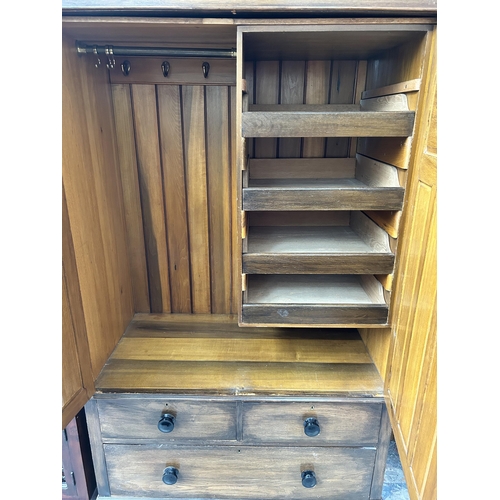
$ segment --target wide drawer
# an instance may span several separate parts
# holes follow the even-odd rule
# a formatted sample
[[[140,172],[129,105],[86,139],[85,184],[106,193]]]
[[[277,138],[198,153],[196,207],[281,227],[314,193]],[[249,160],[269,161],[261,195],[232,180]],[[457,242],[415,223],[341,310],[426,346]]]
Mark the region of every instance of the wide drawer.
[[[181,440],[236,440],[236,404],[229,402],[212,402],[181,400],[134,398],[121,398],[119,399],[98,399],[97,403],[103,439],[109,438],[132,439],[150,439],[174,441]],[[162,432],[158,425],[161,419],[161,429],[168,432]]]
[[[241,446],[199,447],[191,446],[113,445],[109,444],[104,447],[110,483],[111,495],[137,497],[188,498],[323,499],[361,500],[369,498],[370,488],[376,451],[375,447],[355,448],[314,448],[310,447],[294,448],[251,447]],[[177,472],[176,484],[165,484],[163,480],[164,470],[173,466]],[[313,487],[305,487],[302,482],[311,480],[311,474],[304,478],[305,473],[313,472],[316,483]]]
[[[244,403],[243,408],[243,438],[245,442],[265,443],[265,442],[301,444],[310,446],[329,445],[376,445],[378,441],[382,407],[382,403],[301,403],[297,402],[287,403],[267,403]]]

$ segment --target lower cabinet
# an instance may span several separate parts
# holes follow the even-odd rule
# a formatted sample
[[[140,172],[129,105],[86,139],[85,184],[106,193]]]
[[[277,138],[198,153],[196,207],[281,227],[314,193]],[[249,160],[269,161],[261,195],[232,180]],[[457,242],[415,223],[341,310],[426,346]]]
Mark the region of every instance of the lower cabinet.
[[[308,398],[282,397],[278,398],[234,397],[181,397],[177,395],[98,394],[89,402],[88,407],[94,462],[100,464],[98,478],[100,498],[283,499],[310,499],[377,500],[381,498],[383,476],[390,436],[390,430],[383,398]]]

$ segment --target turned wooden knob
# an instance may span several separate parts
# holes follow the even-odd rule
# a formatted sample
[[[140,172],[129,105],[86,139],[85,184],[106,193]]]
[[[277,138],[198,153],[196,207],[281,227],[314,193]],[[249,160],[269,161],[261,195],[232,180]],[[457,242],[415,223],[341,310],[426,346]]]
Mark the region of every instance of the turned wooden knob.
[[[312,437],[317,436],[320,432],[320,428],[319,423],[317,419],[313,417],[309,417],[311,418],[307,418],[304,422],[304,431],[307,436]]]
[[[165,468],[163,472],[162,481],[167,485],[172,485],[176,483],[178,479],[178,476],[179,472],[177,468],[170,466],[166,468]]]
[[[302,483],[305,488],[311,488],[315,486],[316,484],[316,477],[314,471],[308,471],[310,470],[306,471],[302,471]]]
[[[165,433],[169,433],[173,431],[175,422],[175,417],[171,414],[166,413],[168,414],[164,414],[158,423],[158,428],[161,432]]]

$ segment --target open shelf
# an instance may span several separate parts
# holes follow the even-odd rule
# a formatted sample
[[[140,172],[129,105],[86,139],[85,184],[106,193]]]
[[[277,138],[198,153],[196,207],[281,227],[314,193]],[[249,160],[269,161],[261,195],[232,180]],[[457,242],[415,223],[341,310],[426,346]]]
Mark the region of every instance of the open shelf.
[[[249,226],[247,248],[243,255],[243,272],[250,274],[386,274],[393,272],[394,254],[390,250],[388,234],[361,212],[344,213],[335,226],[314,225],[313,218],[314,214],[310,214],[311,226],[296,226],[292,225],[280,226]],[[293,222],[293,214],[288,221]]]
[[[352,397],[381,396],[383,389],[382,381],[358,333],[354,329],[238,328],[237,316],[210,314],[154,314],[138,313],[132,320],[96,381],[96,387],[100,393],[141,392],[215,395],[269,395],[273,396],[319,394],[327,395],[348,393]]]
[[[247,275],[247,287],[242,307],[242,324],[248,323],[258,325],[272,324],[322,325],[381,326],[387,324],[388,310],[381,284],[372,276],[361,275]]]

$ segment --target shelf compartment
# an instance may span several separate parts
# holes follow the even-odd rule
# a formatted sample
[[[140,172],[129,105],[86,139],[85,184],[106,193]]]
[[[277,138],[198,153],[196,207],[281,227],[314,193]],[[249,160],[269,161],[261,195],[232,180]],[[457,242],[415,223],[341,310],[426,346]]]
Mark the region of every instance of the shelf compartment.
[[[361,105],[320,105],[308,104],[300,105],[271,104],[267,105],[249,105],[248,111],[242,113],[242,136],[248,138],[279,137],[408,137],[412,135],[415,113],[408,110],[386,111],[382,110],[378,111],[376,106],[372,105],[367,109]]]
[[[387,326],[388,310],[381,284],[372,276],[364,275],[247,275],[247,286],[243,302],[241,324],[262,325],[324,325],[347,326]]]
[[[389,238],[386,232],[378,226],[365,215],[359,212],[347,214],[349,224],[334,226],[250,226],[246,250],[242,258],[243,272],[247,274],[388,274],[393,272],[394,256],[389,245]]]
[[[396,167],[357,154],[356,159],[307,159],[308,168],[301,167],[306,159],[250,159],[248,163],[248,178],[243,187],[242,203],[244,211],[275,210],[401,210],[404,196],[404,188],[400,186]]]

